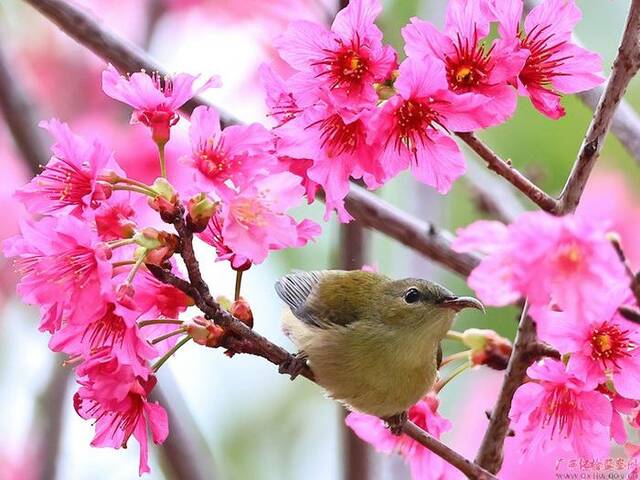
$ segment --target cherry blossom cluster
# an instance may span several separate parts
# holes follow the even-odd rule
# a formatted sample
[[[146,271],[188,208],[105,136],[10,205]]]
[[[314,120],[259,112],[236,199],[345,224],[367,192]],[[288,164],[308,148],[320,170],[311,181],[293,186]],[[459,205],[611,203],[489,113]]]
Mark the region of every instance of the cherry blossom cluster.
[[[541,113],[555,120],[562,116],[561,95],[590,89],[603,81],[600,56],[571,42],[571,32],[582,15],[573,0],[546,0],[530,12],[521,24],[522,0],[452,0],[448,2],[444,30],[440,31],[429,22],[414,17],[402,30],[407,58],[398,65],[398,55],[382,41],[382,34],[374,22],[381,10],[379,0],[356,0],[338,13],[330,29],[308,21],[293,22],[276,44],[281,57],[295,72],[284,81],[268,67],[263,67],[262,76],[271,115],[276,121],[277,155],[289,159],[298,171],[305,171],[309,180],[322,186],[326,194],[327,216],[334,208],[343,222],[351,218],[343,206],[351,178],[362,179],[369,188],[376,188],[409,167],[417,179],[444,194],[467,169],[462,154],[451,136],[452,132],[468,132],[501,124],[514,114],[518,95],[527,96]],[[497,24],[499,36],[495,40],[490,33],[491,24]]]
[[[286,212],[304,199],[303,179],[284,169],[275,156],[271,133],[260,125],[236,126],[221,130],[218,113],[212,108],[198,108],[192,114],[190,132],[192,151],[184,151],[181,168],[191,171],[193,181],[172,184],[166,174],[165,147],[179,118],[176,110],[200,91],[220,84],[216,77],[195,86],[199,79],[183,73],[169,79],[137,72],[125,79],[111,66],[103,72],[103,92],[133,107],[131,122],[147,126],[158,149],[161,175],[150,185],[130,177],[117,163],[116,154],[98,140],[88,140],[75,134],[68,125],[56,119],[40,124],[53,136],[52,157],[40,174],[15,194],[32,216],[21,223],[21,234],[4,242],[4,255],[12,257],[20,277],[18,292],[26,303],[40,306],[42,320],[38,328],[51,334],[50,349],[68,354],[67,364],[74,366],[79,389],[74,397],[74,407],[82,418],[94,420],[96,431],[92,446],[124,448],[132,434],[140,444],[140,474],[148,471],[148,434],[156,444],[165,440],[169,431],[165,408],[148,399],[156,383],[155,371],[187,340],[211,347],[219,346],[225,331],[202,317],[181,321],[178,316],[194,303],[191,297],[154,277],[147,266],[156,265],[182,276],[173,255],[179,250],[181,241],[172,227],[166,228],[169,217],[184,214],[187,227],[216,249],[212,259],[228,261],[239,273],[264,260],[270,250],[301,246],[319,233],[319,226],[308,220],[297,222]],[[238,293],[229,311],[249,324],[252,319],[250,309]]]
[[[514,397],[510,415],[517,443],[523,454],[533,456],[552,451],[565,451],[584,458],[603,458],[608,456],[612,439],[621,445],[627,442],[625,423],[638,428],[640,417],[640,325],[623,318],[620,307],[637,309],[637,300],[630,287],[630,279],[608,235],[606,223],[595,221],[585,214],[557,217],[540,212],[522,214],[510,225],[489,221],[479,221],[459,231],[453,247],[461,252],[476,251],[487,255],[469,277],[469,284],[486,305],[504,306],[522,298],[527,298],[530,314],[536,323],[538,338],[556,348],[562,355],[562,360],[546,359],[532,364],[526,372],[530,380],[519,388]]]

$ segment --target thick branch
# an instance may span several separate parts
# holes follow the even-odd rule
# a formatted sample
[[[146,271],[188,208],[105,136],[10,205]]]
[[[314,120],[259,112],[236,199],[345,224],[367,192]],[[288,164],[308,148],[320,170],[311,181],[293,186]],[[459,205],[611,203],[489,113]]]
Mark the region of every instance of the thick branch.
[[[526,304],[523,309],[512,353],[497,402],[492,412],[489,424],[476,457],[475,462],[493,473],[497,473],[502,465],[503,457],[503,444],[509,429],[509,414],[514,393],[524,381],[527,369],[534,359],[537,352],[536,330],[534,322],[527,314]]]
[[[36,117],[33,113],[33,108],[26,94],[21,90],[21,82],[12,75],[8,60],[0,47],[0,110],[15,141],[16,146],[34,174],[38,174],[43,166],[48,162],[49,156],[41,131],[37,126]]]
[[[598,158],[606,136],[612,123],[615,111],[623,96],[630,81],[635,75],[640,67],[640,0],[632,0],[631,5],[621,43],[606,86],[598,104],[574,165],[560,197],[557,213],[563,214],[575,211],[590,174]]]
[[[510,164],[501,158],[472,133],[457,133],[456,135],[461,139],[479,156],[487,163],[488,168],[504,178],[543,210],[548,211],[554,211],[557,206],[557,201],[538,187]]]

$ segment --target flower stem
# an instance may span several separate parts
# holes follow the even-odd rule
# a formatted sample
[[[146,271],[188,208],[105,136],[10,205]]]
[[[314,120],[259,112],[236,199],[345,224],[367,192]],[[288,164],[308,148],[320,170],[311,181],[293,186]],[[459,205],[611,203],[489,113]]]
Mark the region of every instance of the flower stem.
[[[165,324],[170,324],[181,325],[183,322],[179,320],[175,319],[170,319],[160,318],[158,319],[154,319],[144,320],[137,322],[138,327],[142,328],[143,327],[152,325]]]
[[[434,388],[435,392],[438,393],[452,380],[466,370],[471,366],[471,362],[466,362],[459,366],[450,373],[449,376],[437,382]]]
[[[129,186],[134,186],[139,188],[145,190],[154,195],[157,195],[157,192],[150,186],[142,182],[133,179],[120,177],[117,183],[121,183],[131,185]]]
[[[158,143],[159,160],[160,162],[161,176],[165,178],[166,180],[167,176],[165,158],[165,144],[163,143]]]
[[[153,339],[150,343],[154,345],[162,341],[177,335],[179,335],[185,332],[187,328],[183,327],[180,327],[180,328],[157,337]]]
[[[139,187],[130,185],[116,185],[112,187],[112,191],[129,191],[137,193],[148,196],[154,198],[158,196],[154,191],[150,190],[143,189]]]
[[[452,362],[460,359],[464,359],[469,360],[469,355],[470,357],[471,350],[465,350],[463,351],[457,352],[448,356],[444,358],[443,359],[440,365],[440,367],[442,367]]]
[[[157,372],[162,365],[179,349],[193,337],[187,336],[181,340],[172,348],[168,351],[155,363],[151,367],[154,372]]]
[[[136,240],[133,238],[126,238],[124,239],[111,241],[106,243],[110,249],[115,249],[124,246],[130,245],[136,243]]]
[[[123,261],[113,262],[112,265],[113,268],[116,268],[124,266],[133,265],[136,263],[134,260],[125,260]]]
[[[445,338],[451,340],[460,341],[458,342],[463,342],[463,333],[452,330],[449,330],[446,335]]]
[[[241,291],[242,278],[243,274],[243,270],[237,270],[236,273],[235,291],[234,298],[235,301],[239,300]]]
[[[131,284],[136,274],[137,273],[144,262],[146,258],[149,251],[149,250],[145,249],[144,253],[137,259],[134,265],[130,271],[125,283],[130,284]]]

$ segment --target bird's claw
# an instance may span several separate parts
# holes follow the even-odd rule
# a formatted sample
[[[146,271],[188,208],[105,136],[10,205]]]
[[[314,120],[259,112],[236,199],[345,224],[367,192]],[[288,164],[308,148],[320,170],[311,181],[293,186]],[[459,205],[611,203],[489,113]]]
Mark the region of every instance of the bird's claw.
[[[280,364],[278,369],[279,373],[284,374],[290,375],[290,379],[293,380],[307,367],[307,355],[301,351],[293,355],[292,355]]]
[[[402,434],[403,428],[408,419],[407,412],[404,412],[388,417],[383,418],[387,427],[393,435],[398,436]]]

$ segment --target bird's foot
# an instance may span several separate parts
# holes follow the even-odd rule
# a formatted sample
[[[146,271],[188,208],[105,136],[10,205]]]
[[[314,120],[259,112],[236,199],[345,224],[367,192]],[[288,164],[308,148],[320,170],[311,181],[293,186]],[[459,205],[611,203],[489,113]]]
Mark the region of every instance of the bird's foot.
[[[398,436],[402,434],[403,428],[408,419],[407,412],[403,412],[398,414],[388,417],[383,418],[387,427],[393,435],[397,435]]]
[[[307,356],[305,352],[299,350],[299,352],[291,356],[286,360],[280,364],[278,369],[279,373],[284,374],[290,375],[290,379],[293,380],[307,367]]]

